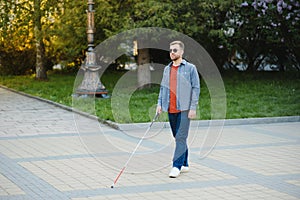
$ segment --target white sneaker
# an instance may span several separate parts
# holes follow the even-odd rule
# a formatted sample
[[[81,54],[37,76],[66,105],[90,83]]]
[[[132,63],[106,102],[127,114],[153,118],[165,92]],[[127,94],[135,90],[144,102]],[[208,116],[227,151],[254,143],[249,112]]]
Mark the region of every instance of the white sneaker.
[[[170,178],[175,178],[179,176],[180,175],[180,171],[177,167],[173,167],[170,172],[169,175]]]
[[[189,167],[187,166],[182,166],[180,171],[181,173],[185,173],[189,171]]]

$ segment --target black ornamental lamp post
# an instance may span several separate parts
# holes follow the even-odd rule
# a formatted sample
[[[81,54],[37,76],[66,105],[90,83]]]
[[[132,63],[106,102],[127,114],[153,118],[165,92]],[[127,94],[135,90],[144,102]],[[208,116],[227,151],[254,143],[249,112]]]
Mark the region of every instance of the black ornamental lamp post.
[[[82,71],[83,69],[84,74],[83,79],[81,83],[77,89],[76,92],[77,95],[89,95],[87,96],[95,95],[96,97],[109,98],[108,93],[108,92],[105,88],[105,87],[101,82],[99,76],[99,71],[101,68],[101,66],[97,64],[96,59],[96,54],[94,50],[94,36],[95,30],[94,17],[94,13],[95,11],[93,10],[94,4],[93,0],[88,0],[87,21],[87,34],[88,48],[86,54],[86,59],[84,63],[81,68]]]

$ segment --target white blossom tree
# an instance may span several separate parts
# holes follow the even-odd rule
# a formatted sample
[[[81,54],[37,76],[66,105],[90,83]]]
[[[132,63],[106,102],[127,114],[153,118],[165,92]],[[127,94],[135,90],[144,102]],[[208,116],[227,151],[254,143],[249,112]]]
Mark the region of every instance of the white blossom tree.
[[[244,1],[241,5],[241,10],[240,14],[242,17],[241,21],[247,26],[248,28],[252,27],[254,31],[257,34],[259,49],[261,49],[262,45],[266,45],[263,49],[265,55],[270,54],[276,57],[280,70],[285,70],[285,65],[289,65],[298,69],[300,69],[299,63],[300,63],[300,25],[300,2],[296,0],[253,0],[251,1]],[[254,10],[256,16],[247,15]]]

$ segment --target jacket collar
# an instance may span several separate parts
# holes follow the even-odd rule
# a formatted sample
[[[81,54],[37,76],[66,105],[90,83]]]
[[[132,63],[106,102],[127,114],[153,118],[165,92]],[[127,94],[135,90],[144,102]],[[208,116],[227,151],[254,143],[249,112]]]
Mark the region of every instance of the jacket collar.
[[[185,65],[186,65],[187,61],[184,59],[182,59],[182,63],[181,61],[180,66]],[[168,65],[168,67],[171,67],[173,62],[170,62]]]

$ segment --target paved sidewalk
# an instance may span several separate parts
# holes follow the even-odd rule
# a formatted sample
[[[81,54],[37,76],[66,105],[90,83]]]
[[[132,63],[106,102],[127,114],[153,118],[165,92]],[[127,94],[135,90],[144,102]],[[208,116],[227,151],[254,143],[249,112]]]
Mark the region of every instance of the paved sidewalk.
[[[127,160],[149,124],[134,124],[125,131],[119,131],[98,123],[94,120],[81,116],[41,101],[34,99],[0,88],[0,199],[12,200],[17,199],[26,199],[30,200],[39,199],[66,199],[79,200],[126,199],[131,200],[146,199],[181,199],[190,200],[201,199],[205,200],[226,199],[230,200],[241,199],[295,200],[300,198],[300,122],[268,123],[236,125],[227,125],[223,127],[193,126],[189,135],[190,158],[190,172],[181,174],[179,178],[173,179],[168,178],[174,145],[169,128],[163,122],[157,122],[144,141],[143,141],[113,190],[110,186]],[[222,134],[214,150],[204,158],[199,157],[203,141],[215,138],[207,134],[210,129],[222,130]]]

